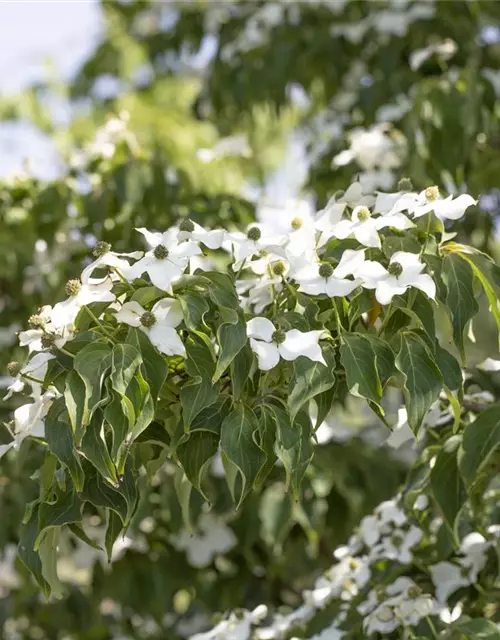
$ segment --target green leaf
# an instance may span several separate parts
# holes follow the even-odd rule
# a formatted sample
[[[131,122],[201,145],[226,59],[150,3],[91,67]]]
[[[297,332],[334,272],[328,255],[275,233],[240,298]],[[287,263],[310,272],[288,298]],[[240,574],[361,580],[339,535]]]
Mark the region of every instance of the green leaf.
[[[38,550],[42,565],[42,575],[50,586],[51,594],[57,598],[61,598],[64,594],[65,589],[58,577],[57,570],[57,549],[61,530],[53,528],[45,533],[39,545]]]
[[[205,327],[204,322],[204,316],[209,310],[209,306],[205,298],[193,291],[187,291],[177,297],[180,303],[183,311],[185,325],[190,331],[197,332],[201,330]]]
[[[442,272],[447,288],[446,305],[452,323],[454,340],[461,353],[462,360],[465,360],[464,335],[464,331],[468,323],[478,312],[479,308],[474,291],[474,275],[472,270],[466,261],[462,260],[457,254],[447,254],[443,261],[443,268]]]
[[[51,406],[45,418],[45,438],[49,449],[69,471],[75,487],[78,492],[83,488],[84,478],[84,473],[76,450],[73,433],[70,424],[64,420],[66,414],[63,398],[58,398]]]
[[[187,477],[191,483],[204,497],[208,502],[208,499],[202,487],[202,482],[207,472],[211,460],[218,451],[219,437],[212,432],[199,430],[191,433],[187,441],[180,444],[177,448],[177,455]]]
[[[415,237],[408,235],[404,235],[402,236],[391,236],[384,238],[382,246],[383,251],[387,258],[391,258],[393,254],[398,251],[402,251],[419,254],[422,247]]]
[[[133,378],[127,388],[126,398],[124,397],[122,401],[122,406],[126,408],[131,406],[124,400],[128,399],[133,408],[135,421],[127,438],[129,444],[135,441],[138,436],[147,428],[154,418],[154,404],[149,385],[143,377],[139,369]]]
[[[126,396],[120,397],[121,396],[113,391],[111,395],[111,400],[104,409],[104,418],[111,428],[113,436],[111,450],[111,457],[120,475],[123,471],[123,467],[128,450],[128,443],[127,436],[135,423],[135,411],[131,402]]]
[[[434,357],[443,378],[444,384],[449,391],[456,391],[462,388],[463,380],[462,371],[460,365],[454,356],[436,342],[434,348]]]
[[[112,484],[118,484],[118,479],[117,471],[109,453],[107,444],[104,439],[103,432],[103,420],[101,412],[97,412],[93,417],[85,432],[80,448],[81,452],[92,464],[102,476]]]
[[[383,389],[395,372],[395,355],[388,343],[376,336],[370,334],[365,337],[370,343],[376,357],[376,367]]]
[[[336,392],[335,384],[334,386],[322,393],[316,396],[314,400],[316,404],[317,408],[317,412],[315,426],[315,430],[318,429],[328,415],[332,407],[335,398]]]
[[[146,286],[138,289],[134,292],[130,299],[131,301],[135,301],[144,307],[154,301],[164,297],[166,293],[154,286]]]
[[[141,363],[141,354],[135,346],[128,344],[118,344],[114,346],[112,353],[111,378],[112,388],[118,393],[122,395],[126,392],[127,388],[134,376]]]
[[[416,335],[409,332],[401,332],[400,337],[400,349],[395,362],[397,368],[403,375],[405,380],[404,391],[409,424],[412,430],[416,433],[433,402],[438,399],[443,385],[441,374],[433,358],[422,339]]]
[[[467,498],[467,494],[459,469],[457,459],[457,451],[456,447],[451,449],[446,445],[451,443],[446,443],[437,455],[435,463],[431,470],[430,481],[433,494],[444,520],[452,532],[456,535],[456,524],[457,518]]]
[[[209,349],[202,342],[191,342],[186,347],[187,355],[185,366],[186,371],[193,379],[184,384],[180,392],[180,400],[182,405],[184,426],[186,431],[189,430],[191,423],[194,419],[201,411],[215,402],[219,396],[220,389],[219,385],[214,385],[211,380],[215,370],[215,366]]]
[[[122,531],[123,529],[123,524],[121,518],[114,510],[108,509],[108,522],[105,537],[105,546],[107,554],[108,561],[111,562],[113,546],[116,540]]]
[[[475,421],[467,425],[464,431],[462,443],[462,453],[460,463],[460,471],[466,483],[471,486],[477,481],[481,473],[485,468],[500,445],[500,405],[496,405],[482,412]]]
[[[241,484],[237,489],[236,482],[229,483],[229,488],[234,501],[240,506],[243,500],[250,491],[259,472],[266,460],[266,456],[256,440],[256,433],[260,425],[252,409],[242,404],[237,407],[224,419],[221,429],[221,449],[228,459],[239,471]]]
[[[35,542],[38,536],[39,531],[38,522],[38,516],[39,506],[34,506],[29,519],[21,528],[20,539],[18,547],[18,554],[20,559],[34,577],[37,582],[42,589],[45,596],[48,597],[50,594],[50,586],[43,575],[42,570],[42,562],[40,556],[35,550]]]
[[[382,396],[382,387],[377,369],[377,359],[374,351],[369,341],[363,336],[359,334],[343,334],[341,338],[341,345],[340,350],[342,363],[344,367],[349,391],[354,395],[368,399],[378,405]]]
[[[102,548],[93,540],[88,536],[81,525],[77,523],[72,523],[68,525],[68,527],[72,533],[86,544],[96,550],[100,551]]]
[[[231,364],[230,377],[232,386],[233,396],[235,400],[241,399],[245,385],[248,381],[254,359],[253,354],[248,342],[239,352]]]
[[[258,433],[258,443],[260,447],[264,452],[266,456],[266,460],[256,476],[254,484],[256,488],[262,487],[265,480],[273,468],[277,460],[277,456],[275,452],[276,432],[276,419],[274,413],[270,407],[263,405],[256,410],[256,414],[259,426]]]
[[[222,422],[226,418],[230,411],[231,405],[231,400],[229,396],[224,394],[221,394],[214,403],[200,412],[192,421],[189,431],[191,433],[198,430],[209,431],[215,435],[220,436]]]
[[[203,276],[209,281],[208,292],[210,299],[220,308],[234,309],[239,310],[239,300],[234,285],[233,281],[228,275],[221,273],[211,271],[213,272],[204,272]]]
[[[119,516],[124,526],[127,526],[128,522],[127,518],[129,510],[127,502],[124,496],[117,490],[112,487],[99,475],[87,475],[84,488],[82,494],[83,499],[98,507],[103,507],[111,509]]]
[[[288,401],[288,405],[292,422],[302,407],[315,397],[331,388],[334,384],[335,380],[333,372],[333,367],[324,365],[310,360],[303,356],[301,356],[294,361],[294,374],[290,382]],[[329,350],[325,348],[323,352],[328,363],[330,359],[327,355]]]
[[[146,335],[141,331],[135,328],[131,327],[126,339],[126,344],[130,344],[134,346],[139,350],[142,360],[141,370],[145,379],[149,385],[152,401],[155,404],[168,373],[168,366],[165,359],[151,343]]]
[[[55,502],[45,502],[40,505],[39,512],[39,534],[35,543],[35,549],[37,549],[38,544],[41,540],[44,533],[47,529],[54,527],[61,527],[72,523],[81,522],[82,518],[81,514],[83,503],[75,491],[71,490],[63,494],[60,494]]]
[[[72,370],[67,374],[64,397],[70,420],[75,436],[76,441],[79,442],[83,434],[83,429],[84,425],[83,421],[85,408],[86,390],[85,383],[76,371]]]
[[[90,421],[93,411],[104,402],[101,393],[102,383],[104,375],[111,365],[111,348],[106,344],[100,343],[91,343],[78,352],[74,360],[74,369],[83,380],[85,387],[85,399],[82,422],[85,427]]]
[[[236,324],[225,323],[220,325],[217,331],[217,336],[220,348],[216,369],[212,379],[213,382],[218,381],[237,355],[247,343],[246,325],[241,315],[239,320]]]
[[[500,640],[500,629],[494,622],[481,618],[476,618],[460,623],[455,623],[459,632],[471,640]]]
[[[177,468],[174,477],[174,485],[181,509],[182,516],[184,525],[189,532],[192,532],[193,528],[191,523],[190,514],[190,501],[192,489],[192,485],[186,475],[181,468]]]
[[[300,488],[303,478],[313,456],[313,448],[311,443],[312,427],[311,421],[306,411],[301,411],[293,424],[285,411],[280,408],[272,407],[276,418],[277,432],[275,450],[285,469],[287,477],[287,488],[291,485],[296,501],[300,496]]]
[[[480,253],[466,254],[462,253],[458,253],[458,255],[470,265],[475,275],[481,283],[489,302],[491,308],[491,312],[496,320],[499,334],[499,345],[500,343],[500,308],[499,304],[500,292],[500,268],[486,256]]]

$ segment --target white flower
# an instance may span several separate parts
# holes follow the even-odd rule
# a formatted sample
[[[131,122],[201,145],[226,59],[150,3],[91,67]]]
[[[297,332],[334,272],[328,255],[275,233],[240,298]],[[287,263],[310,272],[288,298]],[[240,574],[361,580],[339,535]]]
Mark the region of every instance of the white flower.
[[[381,242],[378,234],[378,230],[389,227],[393,227],[399,230],[407,229],[413,226],[413,223],[401,213],[390,214],[374,218],[367,207],[361,206],[357,206],[353,211],[351,220],[343,220],[339,222],[333,227],[332,232],[335,238],[344,239],[352,235],[363,245],[369,247],[381,248]]]
[[[210,249],[215,250],[220,248],[224,241],[225,231],[221,229],[207,230],[203,227],[189,219],[180,222],[180,226],[177,237],[180,242],[187,240],[198,242],[203,244]]]
[[[457,44],[452,40],[448,38],[443,41],[438,43],[434,43],[424,48],[413,51],[409,57],[409,63],[412,70],[415,71],[419,69],[422,64],[432,56],[436,55],[438,59],[446,61],[453,57],[457,50]]]
[[[436,598],[441,603],[446,603],[450,595],[460,588],[468,585],[472,583],[467,569],[447,561],[443,561],[429,567],[432,581],[436,589]]]
[[[341,640],[347,632],[339,629],[336,625],[332,625],[322,630],[320,633],[313,635],[309,640]]]
[[[382,502],[377,506],[373,515],[364,516],[359,526],[359,532],[362,539],[367,546],[372,546],[379,540],[382,535],[390,532],[394,526],[400,527],[406,522],[407,518],[405,513],[399,506],[395,499]]]
[[[222,621],[211,630],[207,632],[195,634],[189,640],[249,640],[251,632],[251,625],[257,623],[267,616],[267,607],[261,604],[251,612],[243,611],[241,616],[231,613],[228,619]]]
[[[130,268],[130,263],[124,258],[131,258],[137,260],[143,256],[143,252],[139,251],[127,253],[117,253],[110,250],[104,252],[100,255],[82,271],[81,278],[81,282],[84,284],[89,284],[92,275],[95,270],[106,266],[118,269],[122,274]]]
[[[387,559],[394,560],[402,564],[410,564],[413,559],[413,555],[411,551],[422,539],[423,533],[421,529],[413,525],[411,525],[408,531],[396,530],[392,533],[382,538],[380,542],[373,547],[370,553],[371,559]]]
[[[218,518],[211,513],[203,513],[198,520],[197,526],[198,532],[193,534],[184,529],[181,533],[171,537],[170,540],[176,549],[185,551],[190,565],[197,568],[207,567],[216,555],[223,554],[230,550],[236,545],[237,541],[232,529],[229,528],[222,519]]]
[[[0,446],[0,458],[12,447],[18,449],[26,437],[31,436],[42,438],[44,437],[44,419],[54,399],[60,394],[52,387],[42,394],[38,391],[34,390],[34,402],[25,404],[17,408],[14,412],[14,440],[6,445]]]
[[[70,280],[66,286],[67,293],[74,292],[67,300],[58,303],[54,306],[51,313],[51,323],[56,330],[63,330],[73,324],[80,310],[83,306],[98,302],[112,302],[117,298],[111,291],[113,284],[112,279],[108,277],[100,280],[89,278],[85,284],[79,280]]]
[[[21,369],[20,373],[12,384],[8,388],[8,393],[5,395],[4,400],[10,398],[13,394],[21,391],[24,389],[25,383],[23,379],[23,374],[28,375],[32,378],[38,380],[43,381],[47,371],[49,360],[56,358],[52,354],[45,352],[35,354]],[[28,384],[35,385],[39,388],[42,386],[30,379]]]
[[[243,266],[246,261],[250,260],[253,256],[262,252],[273,252],[286,258],[284,250],[281,245],[286,238],[269,234],[263,225],[252,224],[247,230],[247,234],[239,233],[228,234],[228,236],[234,256],[233,270],[237,271]]]
[[[329,297],[342,297],[348,295],[360,284],[361,280],[358,279],[350,280],[345,277],[348,275],[355,275],[364,262],[364,250],[345,250],[337,267],[333,268],[330,264],[326,263],[320,264],[311,264],[299,270],[295,273],[294,278],[300,285],[299,290],[310,295],[316,295],[325,294]]]
[[[140,328],[149,338],[152,344],[156,346],[160,352],[170,356],[175,355],[185,356],[185,348],[183,343],[175,329],[183,320],[181,305],[177,300],[165,298],[159,301],[148,311],[135,301],[126,302],[115,315],[118,322],[122,322],[131,326]]]
[[[292,361],[300,356],[304,356],[312,360],[326,365],[319,343],[320,338],[325,332],[321,330],[304,332],[294,329],[287,331],[277,330],[274,324],[269,319],[258,317],[250,320],[247,324],[247,334],[250,339],[250,346],[257,356],[259,368],[264,371],[270,370],[277,365],[281,357],[288,361]]]
[[[387,269],[377,262],[373,261],[366,261],[356,275],[362,279],[364,288],[375,289],[376,298],[380,304],[385,305],[390,303],[395,295],[402,295],[411,287],[417,288],[425,293],[429,298],[434,299],[436,292],[436,286],[431,276],[422,272],[425,266],[420,260],[418,255],[407,252],[399,251],[394,253],[390,260],[389,268]]]
[[[334,158],[333,163],[338,166],[343,166],[355,160],[362,169],[368,171],[377,168],[389,169],[399,167],[401,163],[401,155],[395,140],[388,134],[388,130],[386,124],[376,124],[369,129],[357,128],[351,131],[349,135],[351,145],[349,151],[343,151]]]
[[[486,540],[479,532],[472,532],[463,538],[460,548],[460,553],[464,556],[458,560],[461,565],[468,568],[470,573],[470,577],[473,582],[477,581],[479,572],[484,568],[487,560],[487,553],[493,543]]]
[[[456,220],[462,217],[469,206],[478,202],[468,194],[463,194],[454,199],[451,195],[444,199],[440,197],[438,187],[432,186],[418,193],[412,192],[402,194],[400,198],[394,203],[390,213],[400,212],[405,210],[416,218],[420,217],[432,211],[440,218]]]
[[[398,418],[397,423],[391,433],[386,440],[385,444],[396,449],[401,447],[408,442],[413,442],[420,441],[424,435],[428,426],[435,427],[447,423],[450,419],[451,415],[448,406],[445,410],[441,410],[439,401],[433,404],[424,418],[416,437],[408,423],[407,415],[407,411],[405,407],[398,408]]]
[[[253,313],[260,314],[272,303],[273,299],[274,293],[278,293],[282,290],[281,278],[277,277],[271,278],[267,273],[261,277],[236,281],[236,290],[240,298],[240,304],[244,310],[253,310]],[[242,297],[247,293],[249,297]]]
[[[264,203],[257,208],[256,214],[257,218],[262,224],[267,233],[271,235],[282,236],[287,256],[297,257],[314,252],[316,242],[316,232],[310,203],[304,200],[289,200],[283,207],[271,206]]]
[[[145,254],[143,258],[138,261],[123,273],[130,282],[146,272],[149,276],[153,285],[162,290],[171,293],[172,289],[172,283],[181,277],[189,263],[189,258],[202,253],[197,243],[189,241],[179,242],[177,236],[178,230],[170,229],[164,233],[153,233],[144,228],[140,228],[136,230],[143,234],[152,249]]]
[[[429,501],[428,497],[424,494],[420,494],[416,499],[413,506],[415,510],[420,511],[425,511],[429,505]]]
[[[486,358],[484,361],[477,365],[477,368],[483,371],[488,372],[495,372],[500,371],[500,360],[496,360],[491,358]]]
[[[203,163],[209,163],[214,160],[230,156],[235,156],[250,157],[252,154],[252,150],[250,146],[246,135],[242,134],[223,138],[218,141],[215,146],[210,149],[206,148],[201,148],[197,150],[196,155]]]

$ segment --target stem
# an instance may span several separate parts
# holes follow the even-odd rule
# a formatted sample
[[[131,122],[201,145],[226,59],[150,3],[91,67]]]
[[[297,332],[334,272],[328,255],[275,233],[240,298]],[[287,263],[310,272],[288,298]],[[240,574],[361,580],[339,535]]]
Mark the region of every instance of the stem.
[[[130,290],[135,292],[135,288],[127,281],[119,269],[115,267],[111,267],[111,270],[118,276],[122,283],[126,285]]]
[[[112,342],[116,344],[116,342],[114,339],[113,335],[104,327],[100,321],[86,304],[84,307],[87,312],[104,333],[105,334],[112,340]]]
[[[438,638],[438,633],[435,626],[429,616],[426,616],[426,621],[432,633],[434,638]]]
[[[421,256],[425,253],[427,246],[430,233],[431,220],[432,212],[430,212],[426,215],[428,215],[428,219],[426,233],[426,238],[423,246],[420,252],[420,256]]]
[[[333,308],[337,324],[337,329],[339,334],[343,334],[343,328],[341,324],[339,313],[336,305],[336,301],[335,298],[332,298],[332,308]]]
[[[392,302],[391,302],[388,308],[378,332],[379,337],[383,331],[384,330],[389,319],[393,312],[393,306]]]
[[[58,347],[58,350],[68,356],[74,359],[75,357],[75,355],[71,353],[62,347]]]
[[[32,382],[34,382],[38,384],[43,385],[43,380],[40,380],[33,377],[28,374],[25,374],[21,373],[21,376]]]

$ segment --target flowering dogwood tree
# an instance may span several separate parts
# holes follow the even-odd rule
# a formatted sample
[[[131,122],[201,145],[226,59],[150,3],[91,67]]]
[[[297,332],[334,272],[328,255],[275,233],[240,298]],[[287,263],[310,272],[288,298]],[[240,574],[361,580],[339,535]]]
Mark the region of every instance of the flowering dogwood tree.
[[[315,430],[323,423],[335,401],[349,394],[361,398],[388,427],[383,397],[394,387],[403,393],[407,427],[425,444],[403,491],[363,520],[358,531],[336,553],[337,562],[306,595],[303,606],[289,615],[269,618],[266,607],[230,616],[211,631],[194,638],[280,638],[299,633],[315,638],[368,637],[376,633],[437,634],[444,624],[469,638],[473,632],[499,634],[487,617],[496,600],[493,552],[497,543],[492,466],[498,442],[499,410],[486,405],[495,398],[466,394],[470,381],[460,364],[465,330],[479,309],[478,300],[483,295],[500,328],[500,270],[487,255],[455,241],[444,225],[448,218],[459,219],[475,199],[465,195],[442,198],[436,186],[416,194],[404,180],[396,193],[365,193],[358,183],[348,189],[359,201],[337,193],[323,210],[306,220],[294,216],[288,229],[268,223],[253,224],[243,232],[231,228],[205,230],[186,217],[169,230],[139,229],[148,246],[143,253],[114,254],[109,243],[99,241],[81,278],[68,281],[65,299],[34,313],[19,339],[29,350],[26,363],[11,362],[8,371],[16,378],[8,393],[24,393],[25,402],[15,411],[10,441],[0,448],[3,456],[30,437],[40,443],[39,493],[26,507],[18,553],[46,595],[61,590],[56,568],[59,539],[68,531],[88,545],[95,545],[84,529],[86,516],[93,512],[106,526],[103,543],[110,558],[116,541],[126,532],[138,506],[141,486],[151,466],[168,459],[183,516],[188,528],[194,493],[209,504],[215,500],[207,475],[214,458],[219,455],[235,510],[261,488],[275,465],[283,467],[287,488],[297,500],[314,451]],[[449,315],[457,357],[436,338],[435,315],[440,308]],[[222,551],[233,543],[222,534],[214,534]],[[189,539],[181,536],[174,544],[188,551]],[[478,591],[455,597],[471,585]]]

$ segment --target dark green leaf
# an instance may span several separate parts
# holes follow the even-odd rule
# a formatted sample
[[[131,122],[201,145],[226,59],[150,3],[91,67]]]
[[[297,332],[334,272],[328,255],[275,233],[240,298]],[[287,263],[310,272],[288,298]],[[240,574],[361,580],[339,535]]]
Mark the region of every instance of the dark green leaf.
[[[112,356],[111,385],[114,390],[121,395],[125,394],[127,388],[135,374],[141,363],[141,355],[137,348],[129,344],[118,344],[113,347]]]
[[[433,402],[437,400],[442,389],[443,384],[440,372],[431,354],[422,339],[416,335],[409,332],[402,332],[400,336],[400,349],[395,361],[397,369],[403,374],[405,381],[404,391],[409,424],[412,430],[416,433]]]
[[[289,388],[288,405],[292,422],[302,407],[315,397],[331,388],[334,384],[335,380],[332,367],[310,360],[303,356],[301,356],[294,361],[294,374],[291,380]],[[326,356],[328,350],[324,349],[325,357],[329,363],[329,360]]]
[[[443,277],[445,281],[447,289],[446,305],[452,322],[454,340],[460,351],[463,360],[465,359],[464,338],[464,331],[468,322],[477,314],[479,308],[474,291],[474,277],[473,272],[469,265],[456,254],[447,254],[443,261]]]
[[[234,399],[238,400],[241,398],[245,385],[248,380],[253,361],[253,353],[248,343],[239,351],[239,352],[231,364],[230,375]]]
[[[430,478],[432,491],[444,520],[454,534],[456,530],[456,520],[465,502],[467,495],[463,481],[459,471],[457,459],[457,452],[456,448],[449,451],[445,445],[439,452],[431,472]]]
[[[35,543],[35,549],[45,530],[51,527],[61,527],[72,523],[81,522],[82,518],[81,513],[83,504],[76,492],[71,490],[58,496],[56,502],[51,503],[45,502],[40,505],[39,514],[39,534]]]
[[[20,539],[18,547],[18,556],[32,574],[42,589],[47,598],[50,594],[50,586],[44,577],[42,571],[42,563],[39,554],[34,550],[35,546],[35,542],[39,534],[38,519],[38,513],[39,507],[35,506],[31,512],[31,516],[28,521],[24,523],[21,529]]]
[[[239,322],[233,324],[225,323],[220,326],[217,331],[217,335],[220,348],[215,372],[212,379],[214,382],[218,381],[237,355],[247,343],[247,339],[246,326],[241,316]]]
[[[105,538],[105,546],[109,563],[111,561],[113,546],[116,540],[122,531],[123,529],[123,524],[121,518],[114,510],[108,509],[108,521]]]
[[[141,331],[135,328],[131,327],[126,340],[126,344],[131,344],[137,348],[141,354],[142,362],[141,370],[145,379],[149,384],[151,396],[153,403],[156,403],[158,396],[167,376],[168,370],[168,366],[165,359],[151,343],[146,335]]]
[[[202,483],[208,469],[212,457],[217,453],[219,442],[219,437],[210,431],[205,431],[199,430],[191,433],[188,440],[180,444],[177,448],[177,455],[186,475],[194,487],[208,500],[208,499],[202,487]]]
[[[465,635],[469,640],[500,640],[500,629],[493,621],[480,618],[475,618],[462,623],[458,623],[457,627],[461,634]]]
[[[342,334],[340,351],[342,361],[346,374],[348,388],[353,395],[365,398],[379,405],[382,394],[382,387],[377,369],[376,356],[370,342],[363,336],[359,334]]]
[[[85,386],[85,402],[82,420],[84,426],[88,424],[95,409],[102,404],[104,400],[101,394],[102,382],[104,375],[111,365],[111,349],[107,344],[101,343],[91,343],[78,352],[74,360],[74,370],[79,374],[83,381]]]
[[[108,448],[103,436],[103,421],[101,412],[97,412],[93,417],[85,432],[80,448],[81,452],[93,465],[102,476],[111,483],[115,485],[118,481],[117,471],[109,453]]]
[[[312,428],[311,421],[306,411],[301,411],[297,416],[293,425],[285,410],[274,408],[277,427],[277,435],[275,449],[278,456],[285,468],[287,476],[287,487],[292,486],[295,499],[299,500],[300,492],[300,487],[305,473],[313,456],[313,450],[311,442]]]
[[[463,450],[460,462],[460,470],[464,479],[469,486],[473,485],[483,469],[487,466],[492,456],[497,450],[500,445],[500,406],[496,405],[481,413],[475,421],[466,426],[463,437],[462,446]]]

